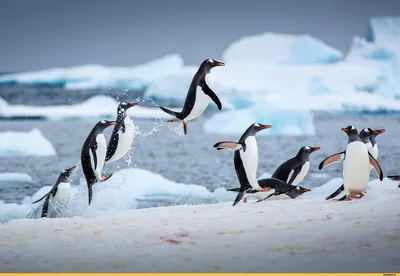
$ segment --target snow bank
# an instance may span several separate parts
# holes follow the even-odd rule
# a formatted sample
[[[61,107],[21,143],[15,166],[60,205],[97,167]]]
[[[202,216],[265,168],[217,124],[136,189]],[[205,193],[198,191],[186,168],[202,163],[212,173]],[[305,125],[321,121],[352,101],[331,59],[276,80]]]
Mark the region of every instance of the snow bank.
[[[232,43],[225,51],[222,56],[223,60],[228,63],[235,62],[257,62],[274,65],[289,64],[302,65],[306,64],[331,63],[341,59],[343,55],[340,51],[309,35],[293,35],[285,34],[265,33],[257,35],[243,37],[239,40]]]
[[[15,172],[3,172],[5,173],[0,173],[0,182],[18,182],[33,183],[33,180],[31,176],[25,173]]]
[[[34,72],[30,72],[15,74],[0,76],[0,84],[6,84],[11,83],[36,85],[40,86],[57,85],[63,86],[68,89],[85,89],[102,87],[107,88],[113,87],[120,88],[142,89],[155,79],[178,70],[183,66],[183,60],[179,55],[171,54],[145,64],[131,67],[108,67],[100,65],[84,65],[66,68],[54,68],[46,70]]]
[[[0,148],[0,156],[4,157],[17,156],[56,156],[56,150],[48,139],[42,134],[40,130],[35,128],[28,132],[18,132],[14,131],[0,132],[0,144],[2,145]]]
[[[118,102],[113,98],[109,96],[97,95],[81,103],[72,105],[40,106],[10,105],[5,101],[0,98],[0,117],[10,118],[23,116],[24,117],[44,117],[51,120],[55,120],[77,118],[88,118],[93,117],[98,118],[105,117],[112,118],[116,117]],[[167,114],[163,112],[158,108],[143,107],[139,105],[128,110],[128,115],[135,118],[168,118]]]
[[[391,184],[386,180],[371,189],[363,199],[350,202],[325,201],[323,196],[303,196],[294,200],[274,200],[257,203],[239,204],[233,208],[230,203],[206,205],[166,207],[124,211],[105,212],[94,218],[43,219],[35,220],[22,219],[0,225],[0,233],[3,238],[0,255],[7,257],[0,259],[2,271],[15,272],[201,272],[367,272],[397,271],[399,262],[398,251],[400,244],[398,237],[400,229],[397,218],[399,214],[398,208],[399,188],[377,189]]]
[[[281,135],[315,135],[314,115],[309,111],[284,110],[280,109],[272,110],[267,107],[262,105],[258,105],[249,109],[235,110],[215,113],[216,114],[204,123],[204,131],[207,133],[215,133],[223,135],[231,135],[229,134],[241,135],[252,123],[256,122],[264,124],[268,124],[272,126],[270,129],[259,132],[257,135],[269,136],[272,135],[276,136]]]

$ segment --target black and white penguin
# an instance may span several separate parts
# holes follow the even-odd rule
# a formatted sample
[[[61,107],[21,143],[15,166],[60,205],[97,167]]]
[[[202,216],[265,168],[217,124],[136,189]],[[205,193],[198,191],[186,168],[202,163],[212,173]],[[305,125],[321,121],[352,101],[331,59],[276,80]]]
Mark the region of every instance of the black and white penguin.
[[[137,105],[137,103],[128,103],[122,102],[118,107],[117,112],[117,116],[116,123],[113,130],[110,140],[108,144],[106,158],[106,164],[118,160],[122,158],[127,154],[131,147],[134,137],[134,125],[131,119],[127,116],[126,112],[129,108]]]
[[[255,197],[259,199],[257,202],[260,202],[269,198],[273,196],[278,196],[284,194],[288,196],[293,199],[294,199],[307,192],[311,192],[311,190],[298,186],[291,185],[279,179],[273,178],[268,178],[264,179],[258,180],[258,184],[263,188],[268,188],[272,190],[265,192],[260,192],[254,189],[246,191],[246,195],[244,197],[244,202],[246,202],[248,197]]]
[[[386,131],[385,130],[385,129],[376,130],[369,128],[365,128],[360,131],[360,132],[359,136],[361,140],[367,147],[368,152],[377,160],[378,158],[378,145],[376,141],[376,136]],[[326,200],[328,200],[334,198],[342,192],[344,191],[344,185],[342,184],[337,190],[327,197],[326,196]],[[370,172],[371,171],[373,167],[371,164],[370,168]],[[342,198],[343,199],[346,197]]]
[[[256,179],[258,163],[258,151],[257,142],[255,138],[256,133],[264,129],[267,129],[271,127],[270,125],[264,125],[257,123],[255,123],[248,127],[248,128],[240,138],[238,142],[229,141],[217,142],[214,146],[217,150],[226,149],[234,150],[234,164],[237,176],[240,184],[240,188],[239,193],[234,202],[233,205],[234,206],[241,200],[246,190],[253,189],[261,192],[270,190],[268,189],[263,189],[258,183],[257,179]]]
[[[383,173],[377,160],[369,153],[366,145],[360,139],[357,129],[353,126],[349,126],[341,129],[348,135],[348,143],[345,151],[331,155],[322,161],[319,166],[320,170],[328,165],[344,160],[343,165],[343,171],[344,189],[346,193],[345,200],[351,200],[351,198],[362,198],[368,186],[370,169],[370,164],[373,166],[382,182],[383,177]]]
[[[107,148],[106,140],[103,132],[109,125],[114,125],[118,122],[102,120],[97,123],[89,134],[83,145],[81,152],[81,163],[87,184],[88,188],[88,194],[89,206],[92,199],[92,187],[95,183],[102,182],[110,178],[112,174],[102,177],[101,172],[105,164],[105,160],[106,156]]]
[[[68,180],[72,172],[77,166],[74,166],[61,172],[56,182],[50,191],[42,197],[31,204],[37,203],[45,199],[42,208],[41,217],[49,217],[53,218],[57,216],[58,211],[62,211],[68,203],[70,198],[71,192],[71,186]]]
[[[288,160],[280,165],[276,170],[271,177],[274,178],[279,179],[291,185],[296,186],[301,182],[308,172],[310,166],[309,157],[311,153],[315,151],[320,150],[320,147],[315,147],[303,146],[298,152],[296,156]]]
[[[217,66],[224,66],[225,63],[212,59],[208,59],[203,61],[198,70],[194,76],[191,83],[185,100],[183,108],[181,112],[177,112],[169,110],[163,107],[160,107],[163,111],[175,117],[176,118],[168,121],[169,122],[177,122],[182,121],[183,123],[184,133],[187,134],[188,128],[187,122],[197,117],[204,112],[211,100],[216,104],[219,110],[222,110],[222,105],[219,99],[213,90],[213,81],[210,73],[211,69]]]

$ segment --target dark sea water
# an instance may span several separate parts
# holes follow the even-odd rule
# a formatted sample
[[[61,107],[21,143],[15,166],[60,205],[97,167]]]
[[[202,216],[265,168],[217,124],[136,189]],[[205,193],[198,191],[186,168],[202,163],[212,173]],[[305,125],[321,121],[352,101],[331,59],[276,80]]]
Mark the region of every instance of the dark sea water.
[[[217,151],[212,147],[216,142],[224,140],[237,140],[239,135],[210,135],[203,132],[203,124],[211,115],[212,111],[205,113],[199,118],[189,123],[189,132],[187,136],[180,135],[168,127],[168,122],[154,131],[154,126],[160,124],[153,119],[134,120],[141,134],[135,138],[133,151],[131,155],[132,164],[128,164],[124,159],[104,168],[106,173],[131,166],[149,170],[175,182],[202,185],[211,191],[221,187],[234,187],[239,186],[233,164],[233,153],[229,151]],[[385,128],[386,132],[378,137],[379,151],[379,161],[386,175],[400,173],[400,167],[397,163],[399,151],[398,142],[400,115],[332,115],[315,114],[316,136],[288,136],[274,137],[258,136],[259,156],[258,176],[264,173],[272,173],[281,163],[294,156],[303,145],[320,146],[321,150],[312,154],[310,171],[302,185],[310,188],[324,184],[331,178],[341,176],[341,165],[331,165],[320,172],[317,168],[318,164],[328,155],[344,150],[348,138],[340,129],[349,125],[354,125],[359,129],[366,127],[377,128]],[[37,127],[51,141],[57,152],[57,157],[0,157],[0,172],[23,172],[32,176],[34,183],[0,184],[0,200],[7,202],[18,202],[28,195],[32,195],[42,186],[53,185],[60,171],[78,163],[80,159],[80,151],[83,143],[92,127],[99,120],[82,118],[78,120],[58,121],[32,120],[0,120],[0,131],[27,131]],[[12,104],[47,105],[78,103],[94,95],[103,94],[118,96],[123,95],[123,100],[137,97],[141,92],[110,90],[76,91],[68,91],[58,88],[7,87],[0,87],[0,96]],[[111,128],[105,132],[107,137],[111,134]],[[152,130],[152,134],[142,135]]]

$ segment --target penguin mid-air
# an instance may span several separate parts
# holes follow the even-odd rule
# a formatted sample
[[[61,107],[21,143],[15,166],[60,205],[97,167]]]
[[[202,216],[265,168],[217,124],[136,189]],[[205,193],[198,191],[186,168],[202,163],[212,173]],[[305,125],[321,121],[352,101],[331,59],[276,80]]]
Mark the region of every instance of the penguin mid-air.
[[[367,147],[360,139],[357,129],[353,126],[349,126],[341,129],[348,135],[348,143],[345,151],[334,154],[326,158],[320,163],[319,168],[320,170],[328,165],[339,162],[343,159],[343,173],[344,189],[346,193],[345,200],[351,200],[351,198],[362,198],[368,186],[370,170],[370,164],[373,166],[378,175],[381,182],[383,178],[383,173],[377,160],[368,152]]]
[[[41,198],[37,200],[32,203],[33,204],[37,203],[45,199],[42,208],[41,217],[49,217],[53,218],[57,216],[58,211],[60,210],[68,204],[70,198],[71,192],[70,190],[71,186],[68,179],[72,172],[77,166],[74,166],[61,172],[56,182],[50,191]]]
[[[367,147],[368,152],[377,160],[378,158],[378,145],[376,141],[376,136],[386,131],[385,130],[385,129],[376,130],[369,128],[365,128],[360,131],[360,132],[359,136],[361,140]],[[326,200],[332,199],[344,191],[344,185],[342,184],[339,188],[325,199]],[[370,172],[371,171],[373,167],[371,164],[370,168]]]
[[[269,191],[269,188],[264,188],[260,187],[256,178],[258,163],[258,151],[257,142],[255,138],[256,133],[264,129],[272,128],[270,125],[263,125],[258,123],[254,123],[248,127],[248,128],[240,138],[238,142],[228,141],[219,142],[214,145],[217,150],[226,149],[234,150],[234,164],[236,172],[240,185],[239,193],[234,202],[233,205],[234,206],[241,200],[244,195],[245,191],[250,189],[254,189],[261,192]]]
[[[181,112],[177,112],[169,110],[163,107],[160,107],[163,111],[175,117],[167,122],[177,122],[182,121],[185,135],[186,135],[188,130],[188,126],[187,122],[197,117],[204,112],[211,100],[216,104],[219,110],[222,110],[222,105],[219,99],[213,90],[213,81],[210,72],[212,68],[219,66],[225,66],[225,63],[212,59],[208,59],[203,61],[198,70],[194,76],[191,83],[185,100],[183,108]]]
[[[108,126],[117,124],[117,122],[111,121],[102,120],[97,123],[93,128],[89,134],[82,147],[81,154],[81,164],[88,188],[88,194],[89,206],[92,199],[92,186],[96,183],[105,181],[110,178],[112,174],[101,177],[101,172],[105,164],[105,160],[106,156],[107,148],[106,140],[103,132]]]
[[[127,116],[126,112],[129,108],[137,105],[137,103],[128,103],[122,102],[118,107],[117,112],[117,116],[116,123],[113,130],[110,140],[108,144],[106,158],[106,164],[118,160],[122,158],[127,154],[131,147],[134,137],[134,125],[131,119]]]

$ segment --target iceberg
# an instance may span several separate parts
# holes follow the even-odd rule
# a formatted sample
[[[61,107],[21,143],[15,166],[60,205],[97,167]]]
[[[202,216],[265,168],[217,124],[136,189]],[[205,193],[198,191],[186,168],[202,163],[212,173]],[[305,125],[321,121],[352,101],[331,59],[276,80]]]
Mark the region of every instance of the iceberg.
[[[25,173],[15,172],[3,172],[5,173],[0,173],[0,183],[3,182],[20,182],[29,183],[33,183],[33,180],[31,176]]]
[[[65,68],[55,68],[39,71],[13,74],[0,76],[0,84],[24,84],[42,86],[62,86],[68,89],[112,88],[145,89],[149,83],[156,79],[183,68],[183,59],[178,54],[171,54],[138,66],[128,67],[108,67],[100,65],[84,65]]]
[[[256,123],[268,124],[272,126],[272,128],[258,133],[257,136],[276,136],[315,135],[314,117],[312,111],[302,111],[278,109],[270,109],[266,106],[257,105],[249,109],[233,110],[217,113],[204,123],[204,131],[207,133],[214,133],[224,135],[242,135],[243,133],[251,124]]]
[[[14,105],[10,105],[4,100],[0,98],[0,117],[4,118],[35,117],[44,118],[50,120],[57,120],[79,118],[109,118],[111,119],[116,117],[118,102],[110,96],[100,95],[96,95],[81,103],[72,105],[40,106]],[[136,118],[168,118],[168,114],[162,112],[159,108],[149,107],[144,107],[139,105],[128,110],[127,114],[131,117]]]
[[[39,129],[35,128],[30,131],[26,132],[8,131],[4,132],[0,132],[0,144],[2,145],[0,149],[0,157],[23,156],[56,156],[57,154],[55,149],[51,143],[42,133]]]
[[[369,20],[368,30],[366,38],[369,42],[374,42],[380,44],[384,44],[390,42],[396,42],[398,45],[400,42],[400,17],[374,17]]]
[[[222,55],[222,60],[227,63],[236,62],[259,62],[265,64],[275,65],[290,64],[295,65],[318,64],[323,64],[335,62],[342,58],[343,54],[338,50],[309,35],[297,35],[268,33],[244,37],[239,40],[234,42],[226,49]]]

